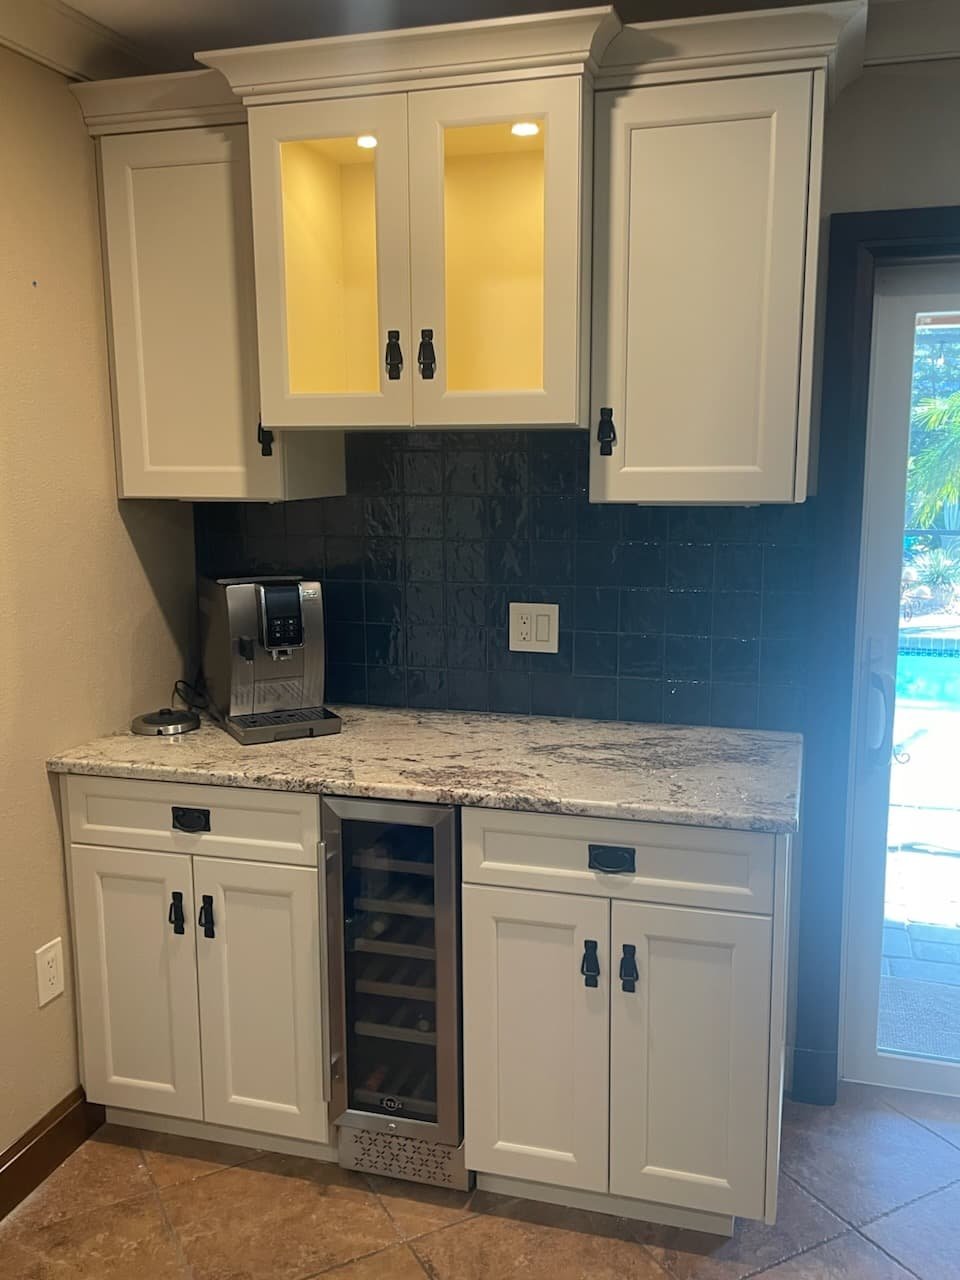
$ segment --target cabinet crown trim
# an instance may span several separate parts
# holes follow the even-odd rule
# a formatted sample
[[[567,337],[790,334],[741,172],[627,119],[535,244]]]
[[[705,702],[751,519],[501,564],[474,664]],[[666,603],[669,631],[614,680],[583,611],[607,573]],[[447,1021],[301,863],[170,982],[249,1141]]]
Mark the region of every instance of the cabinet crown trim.
[[[120,133],[241,123],[246,121],[246,112],[220,73],[210,69],[133,77],[69,85],[71,91],[79,102],[88,131],[93,136]]]
[[[610,4],[593,8],[351,35],[197,53],[197,61],[222,72],[235,92],[246,101],[261,99],[307,98],[334,89],[360,85],[427,84],[440,78],[469,77],[472,81],[500,73],[547,67],[582,73],[596,71],[606,49],[622,27]]]
[[[627,24],[609,44],[597,77],[597,88],[620,87],[713,72],[826,69],[831,99],[863,69],[868,0],[830,0],[826,3],[771,10],[718,14],[674,20]]]

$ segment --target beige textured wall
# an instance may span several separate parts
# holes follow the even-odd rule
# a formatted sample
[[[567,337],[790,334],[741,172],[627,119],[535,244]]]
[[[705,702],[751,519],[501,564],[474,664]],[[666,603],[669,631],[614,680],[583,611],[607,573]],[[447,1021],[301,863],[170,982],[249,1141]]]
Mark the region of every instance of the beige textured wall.
[[[824,171],[824,208],[827,213],[960,204],[960,166],[956,159],[955,123],[960,117],[960,59],[869,67],[841,93],[827,117]]]
[[[94,152],[64,78],[2,48],[0,53],[0,631],[0,1152],[78,1084],[69,956],[67,994],[37,1009],[33,950],[58,934],[69,944],[62,857],[56,812],[43,761],[51,753],[123,725],[131,713],[163,702],[182,667],[192,611],[192,507],[173,503],[118,503],[115,490],[96,203]]]

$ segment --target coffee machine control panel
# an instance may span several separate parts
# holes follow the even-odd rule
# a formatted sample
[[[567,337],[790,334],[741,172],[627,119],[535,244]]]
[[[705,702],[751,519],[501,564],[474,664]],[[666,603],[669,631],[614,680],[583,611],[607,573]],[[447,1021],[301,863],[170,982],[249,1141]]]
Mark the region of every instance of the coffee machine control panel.
[[[259,587],[261,642],[265,648],[271,651],[287,650],[302,647],[304,641],[299,584],[283,584],[279,585],[263,585]]]

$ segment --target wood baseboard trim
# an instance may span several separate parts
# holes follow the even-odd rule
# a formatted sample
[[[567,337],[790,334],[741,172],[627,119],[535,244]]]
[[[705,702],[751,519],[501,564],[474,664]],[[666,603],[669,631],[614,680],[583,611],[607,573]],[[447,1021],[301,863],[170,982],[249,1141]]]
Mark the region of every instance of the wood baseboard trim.
[[[101,1106],[87,1102],[82,1089],[78,1087],[63,1099],[16,1141],[0,1154],[0,1221],[105,1122],[105,1109]]]

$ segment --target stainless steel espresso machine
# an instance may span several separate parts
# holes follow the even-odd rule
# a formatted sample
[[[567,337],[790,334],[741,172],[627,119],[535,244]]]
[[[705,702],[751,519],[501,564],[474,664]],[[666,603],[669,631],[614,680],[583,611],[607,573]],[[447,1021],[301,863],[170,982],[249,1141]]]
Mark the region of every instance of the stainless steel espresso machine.
[[[231,735],[244,745],[336,733],[342,728],[340,718],[323,706],[325,675],[323,606],[321,584],[292,576],[242,579],[199,579],[198,592],[202,664],[211,713]]]

